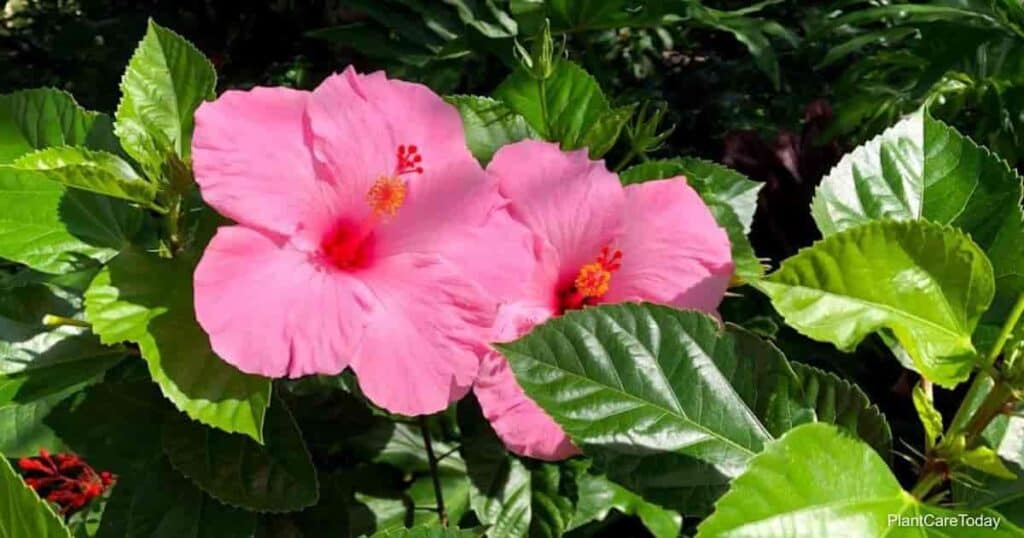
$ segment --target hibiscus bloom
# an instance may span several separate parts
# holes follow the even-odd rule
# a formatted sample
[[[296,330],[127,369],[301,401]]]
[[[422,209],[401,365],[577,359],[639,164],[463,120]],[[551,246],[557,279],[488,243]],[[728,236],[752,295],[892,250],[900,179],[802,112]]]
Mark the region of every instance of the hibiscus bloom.
[[[508,215],[507,202],[467,149],[459,113],[425,86],[386,78],[382,72],[363,76],[351,68],[327,79],[312,92],[270,87],[228,92],[197,110],[192,153],[196,178],[206,202],[238,225],[219,228],[195,271],[195,315],[219,356],[242,371],[272,377],[337,374],[350,365],[369,399],[390,411],[414,416],[439,411],[468,392],[478,372],[480,354],[492,330],[498,302],[529,268],[530,233]]]
[[[729,240],[700,198],[682,177],[622,187],[619,179],[600,162],[589,161],[585,150],[566,153],[553,144],[528,140],[501,148],[488,166],[488,173],[499,180],[501,192],[511,200],[511,212],[536,234],[535,254],[538,264],[525,289],[501,307],[497,329],[497,341],[515,340],[539,323],[570,310],[606,303],[644,301],[713,313],[723,297],[733,271]],[[474,391],[486,416],[511,452],[545,460],[563,459],[579,452],[559,426],[534,402],[525,395],[503,357],[494,351],[485,356]]]

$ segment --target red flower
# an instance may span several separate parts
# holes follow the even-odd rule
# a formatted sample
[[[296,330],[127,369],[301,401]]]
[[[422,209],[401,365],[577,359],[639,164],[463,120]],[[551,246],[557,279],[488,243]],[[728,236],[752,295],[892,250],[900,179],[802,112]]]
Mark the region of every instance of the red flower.
[[[98,473],[75,454],[58,454],[52,455],[44,448],[37,457],[21,458],[18,463],[26,482],[40,497],[58,505],[62,514],[69,514],[80,510],[95,498],[101,495],[117,478],[107,471]]]

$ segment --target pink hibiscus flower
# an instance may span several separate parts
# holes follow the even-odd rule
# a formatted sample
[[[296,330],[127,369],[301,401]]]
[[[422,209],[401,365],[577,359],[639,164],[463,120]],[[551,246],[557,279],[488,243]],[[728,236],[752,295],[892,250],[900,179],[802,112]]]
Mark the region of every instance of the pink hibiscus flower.
[[[600,162],[589,161],[585,150],[564,153],[554,144],[526,140],[500,149],[488,167],[488,173],[499,180],[501,192],[511,200],[511,212],[534,232],[538,264],[524,292],[500,307],[497,341],[517,339],[538,324],[565,311],[605,303],[644,301],[713,313],[723,297],[733,271],[729,240],[699,196],[682,177],[622,187],[619,179]],[[579,452],[561,428],[534,402],[524,394],[504,358],[494,351],[485,356],[474,391],[487,418],[509,449],[518,454],[546,460],[564,459]]]
[[[386,78],[382,72],[363,76],[350,69],[328,78],[312,93],[274,87],[228,92],[197,110],[193,150],[194,169],[205,201],[238,224],[219,229],[195,271],[195,315],[219,356],[243,371],[270,377],[337,374],[349,365],[356,373],[363,391],[376,405],[407,416],[437,412],[465,394],[473,383],[497,313],[497,297],[506,296],[530,269],[530,233],[508,215],[507,202],[467,149],[459,113],[425,86]]]

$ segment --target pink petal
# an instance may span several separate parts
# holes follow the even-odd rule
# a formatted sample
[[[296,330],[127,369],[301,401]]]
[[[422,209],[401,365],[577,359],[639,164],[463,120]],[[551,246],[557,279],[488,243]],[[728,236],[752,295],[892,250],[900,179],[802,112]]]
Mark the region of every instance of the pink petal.
[[[603,163],[589,160],[586,150],[562,152],[557,144],[527,140],[502,147],[495,155],[487,170],[499,179],[501,192],[511,200],[512,215],[521,220],[551,248],[557,256],[552,262],[557,264],[559,283],[571,282],[584,264],[594,261],[604,246],[611,242],[621,228],[621,214],[626,199],[617,177],[606,169]]]
[[[411,416],[438,412],[467,393],[477,375],[480,357],[485,349],[496,316],[496,303],[474,282],[468,278],[456,267],[437,256],[409,253],[378,260],[371,269],[360,274],[381,304],[368,324],[360,352],[351,362],[363,392],[376,404],[392,412]]]
[[[271,377],[297,377],[310,374],[338,374],[357,352],[368,320],[379,307],[369,289],[350,274],[324,269],[313,264],[308,256],[257,231],[241,226],[221,227],[206,250],[195,272],[195,308],[198,321],[210,337],[213,349],[221,358],[245,372]]]
[[[474,392],[486,417],[507,448],[516,454],[549,461],[557,461],[579,454],[579,450],[555,421],[527,396],[519,385],[505,359],[498,352],[491,352],[483,360]]]
[[[310,93],[282,88],[255,88],[249,91],[228,91],[215,101],[202,104],[196,112],[192,152],[195,175],[204,199],[222,214],[241,224],[283,234],[295,231],[301,217],[316,209],[322,188],[314,172],[312,154],[304,139],[304,110]]]
[[[609,291],[599,302],[651,301],[682,308],[713,312],[723,297],[733,272],[729,240],[724,230],[719,227],[705,204],[682,177],[633,185],[626,188],[625,227],[615,246],[623,252],[622,268],[614,274]]]

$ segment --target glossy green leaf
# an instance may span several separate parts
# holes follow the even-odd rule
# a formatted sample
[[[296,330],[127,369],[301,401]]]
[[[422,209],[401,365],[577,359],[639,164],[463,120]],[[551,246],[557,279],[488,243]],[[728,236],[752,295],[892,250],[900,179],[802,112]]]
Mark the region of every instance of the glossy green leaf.
[[[578,491],[579,501],[569,531],[591,521],[600,521],[605,519],[610,511],[614,509],[624,514],[637,516],[655,538],[673,538],[680,535],[682,520],[678,514],[646,501],[641,497],[612,482],[601,476],[585,473],[578,480]]]
[[[830,236],[784,261],[778,270],[754,285],[768,295],[775,307],[792,327],[814,339],[831,343],[844,350],[850,350],[871,333],[885,329],[892,331],[923,375],[933,382],[950,387],[966,379],[973,368],[976,355],[971,336],[982,314],[990,304],[994,289],[991,266],[982,251],[964,234],[951,228],[923,221],[902,222],[884,221],[853,228]]]
[[[205,495],[185,478],[176,472],[165,462],[160,462],[135,490],[130,507],[126,538],[252,538],[257,520],[255,514],[226,506]]]
[[[610,129],[614,122],[605,116],[616,115],[617,121],[622,119],[622,113],[612,109],[606,97],[594,78],[577,65],[567,60],[559,60],[554,67],[552,75],[543,81],[535,79],[523,67],[514,72],[495,90],[494,95],[526,120],[544,139],[560,142],[563,149],[570,150],[590,146],[592,156],[596,157],[595,148],[602,150],[612,145],[620,129]],[[599,130],[601,135],[591,134],[591,130]]]
[[[0,167],[0,174],[19,173],[28,177],[37,177],[50,180],[71,187],[126,200],[145,206],[153,206],[157,191],[156,187],[142,178],[128,162],[111,153],[90,150],[83,148],[67,146],[45,148],[22,156],[7,167]]]
[[[172,466],[191,480],[207,494],[228,505],[259,512],[292,512],[317,504],[319,493],[317,474],[297,425],[283,402],[278,399],[270,406],[265,425],[266,445],[259,445],[246,435],[225,433],[208,428],[180,416],[166,424],[163,435],[163,448]]]
[[[486,165],[497,150],[504,145],[528,138],[535,138],[539,136],[521,115],[514,112],[501,102],[491,98],[466,95],[446,96],[447,101],[457,108],[462,118],[467,144],[473,154],[482,165]]]
[[[691,514],[705,512],[730,479],[741,472],[749,458],[773,437],[755,411],[755,407],[763,411],[778,402],[771,399],[778,384],[792,385],[796,378],[777,350],[734,326],[723,333],[714,319],[695,312],[685,312],[654,305],[621,304],[577,311],[543,324],[518,341],[497,346],[508,359],[521,386],[612,479],[652,501]]]
[[[986,317],[984,324],[998,326],[1024,286],[1024,230],[1020,205],[1022,194],[1021,178],[1002,160],[944,123],[919,111],[848,154],[822,182],[817,191],[812,207],[812,215],[825,236],[878,219],[913,220],[922,219],[954,226],[964,231],[986,252],[993,265],[997,292],[992,310]]]
[[[858,386],[833,374],[801,363],[793,362],[791,366],[797,377],[799,390],[791,393],[790,397],[799,402],[796,408],[812,413],[809,419],[802,417],[801,413],[792,411],[793,404],[775,407],[782,412],[777,415],[768,415],[767,422],[774,426],[772,433],[777,436],[798,425],[810,421],[834,424],[856,435],[873,447],[887,461],[892,451],[892,433],[889,425],[881,411]]]
[[[142,211],[118,200],[82,191],[67,188],[59,183],[19,172],[11,173],[0,169],[0,257],[21,263],[39,271],[56,274],[70,272],[88,266],[96,261],[105,262],[127,246],[142,222]]]
[[[763,184],[749,180],[745,176],[722,165],[694,158],[676,158],[678,159],[650,161],[636,165],[620,173],[621,181],[627,185],[653,180],[685,176],[688,182],[698,193],[708,206],[719,225],[725,229],[731,242],[733,259],[736,266],[736,274],[742,279],[747,280],[763,276],[763,269],[747,237],[757,207],[758,195]]]
[[[198,256],[194,252],[174,259],[166,259],[131,248],[110,262],[96,277],[86,293],[86,317],[104,343],[136,342],[152,376],[168,399],[195,420],[230,433],[243,433],[262,443],[263,421],[270,395],[270,379],[242,373],[216,356],[210,347],[209,340],[195,319],[192,288],[192,275]]]
[[[110,117],[102,113],[87,111],[77,104],[69,93],[50,88],[42,88],[19,91],[0,96],[0,164],[8,164],[23,155],[38,149],[56,146],[85,146],[95,149],[111,149],[116,142],[112,140]]]
[[[912,398],[915,409],[919,417],[923,427],[925,435],[925,446],[927,450],[931,450],[936,444],[943,432],[943,420],[939,411],[935,408],[930,395],[924,389],[919,382],[913,390]]]
[[[150,20],[146,32],[130,60],[121,82],[122,97],[116,113],[115,130],[126,152],[139,162],[151,177],[158,172],[165,159],[172,153],[186,162],[190,160],[191,138],[194,125],[193,113],[202,101],[214,98],[216,74],[212,65],[193,45],[179,35]]]
[[[0,528],[0,538],[70,538],[70,533],[52,508],[27,486],[5,458],[0,454]]]
[[[829,425],[809,424],[793,429],[780,439],[768,445],[762,453],[752,459],[747,470],[734,481],[730,489],[715,506],[715,512],[699,525],[697,538],[712,538],[725,536],[807,538],[827,536],[944,537],[955,531],[956,536],[975,537],[1019,536],[1022,531],[1006,521],[999,521],[997,529],[964,526],[955,529],[917,524],[911,518],[920,516],[937,517],[957,517],[961,514],[999,518],[998,514],[987,512],[968,514],[923,504],[903,489],[884,461],[867,445]]]

